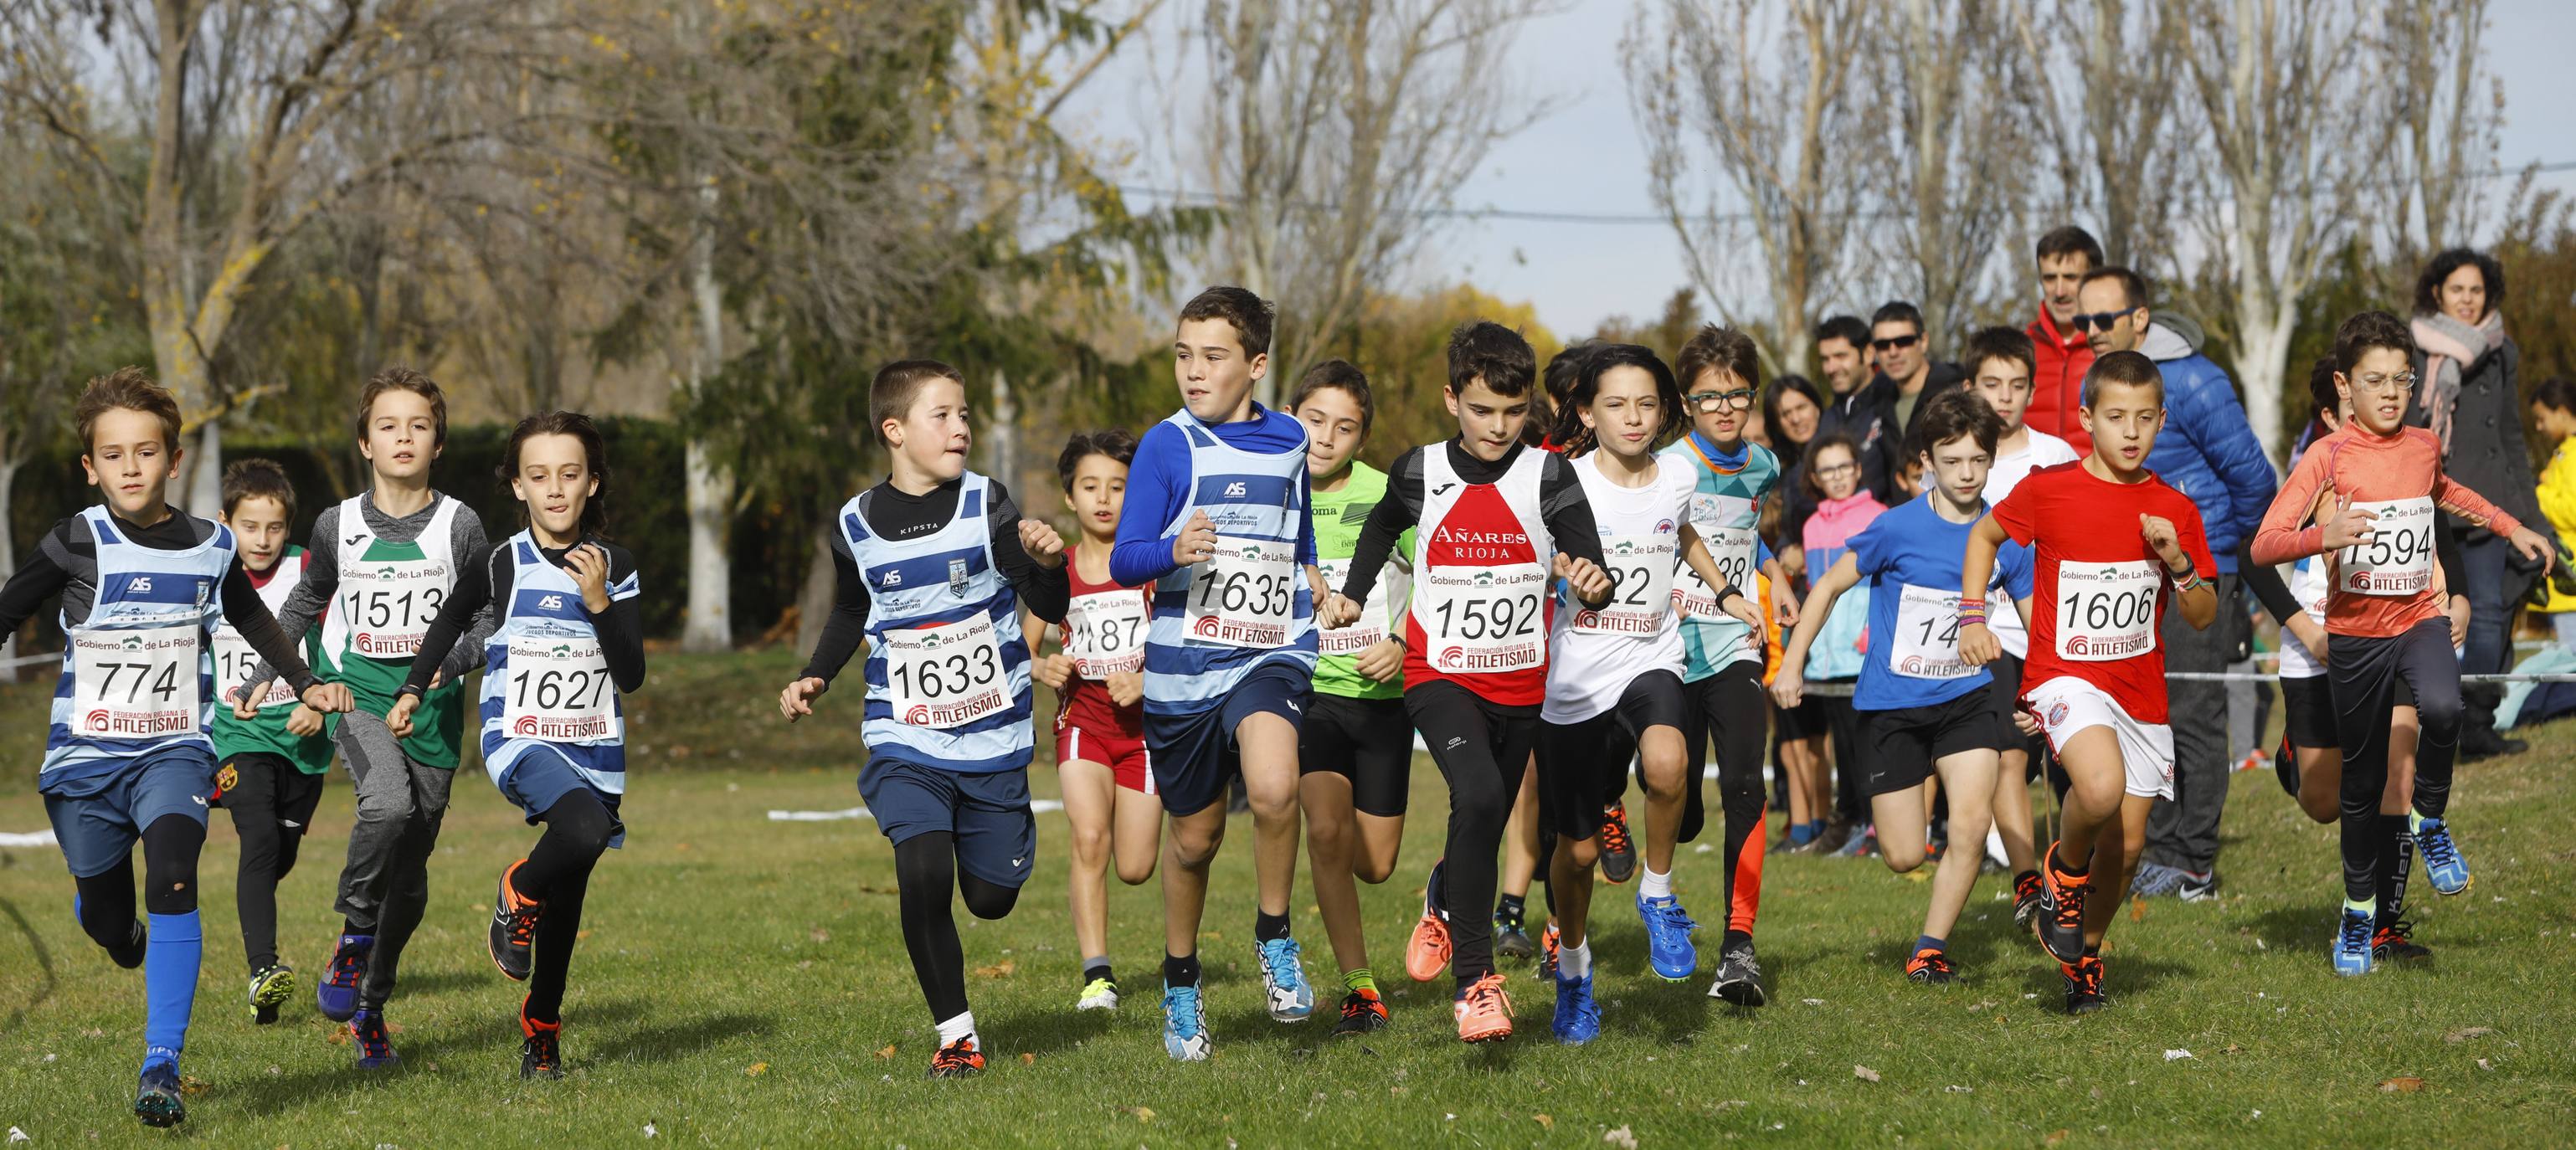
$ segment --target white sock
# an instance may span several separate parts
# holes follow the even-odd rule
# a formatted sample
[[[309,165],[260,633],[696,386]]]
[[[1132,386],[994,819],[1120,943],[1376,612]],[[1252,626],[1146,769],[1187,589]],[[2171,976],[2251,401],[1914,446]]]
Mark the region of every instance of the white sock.
[[[1650,867],[1643,867],[1639,890],[1640,897],[1650,899],[1668,897],[1672,894],[1670,872],[1658,873]]]
[[[1560,947],[1558,956],[1559,978],[1570,981],[1579,979],[1589,974],[1591,958],[1587,937],[1585,944],[1569,947]]]
[[[940,1045],[944,1047],[962,1038],[975,1038],[980,1049],[980,1041],[971,1011],[967,1011],[948,1019],[940,1021],[936,1024]]]

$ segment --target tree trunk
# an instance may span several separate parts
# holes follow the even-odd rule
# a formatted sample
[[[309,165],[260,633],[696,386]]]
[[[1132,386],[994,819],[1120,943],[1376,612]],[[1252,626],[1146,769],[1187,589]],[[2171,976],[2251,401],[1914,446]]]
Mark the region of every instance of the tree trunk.
[[[704,440],[693,436],[686,445],[686,491],[689,526],[688,587],[682,649],[691,652],[721,652],[731,646],[729,527],[737,485],[730,471],[716,464]],[[697,334],[692,384],[708,380],[722,366],[722,302],[713,267],[713,235],[711,215],[717,191],[713,183],[702,184],[701,199],[708,211],[700,215],[693,244],[692,290]]]
[[[1017,410],[1006,371],[995,369],[991,397],[994,414],[988,462],[991,476],[1007,486],[1017,484]],[[1024,500],[1028,497],[1022,494],[1018,497]]]
[[[2288,448],[2282,433],[2282,388],[2295,316],[2295,301],[2277,300],[2267,293],[2248,291],[2240,299],[2237,320],[2241,336],[2236,368],[2245,393],[2245,404],[2251,428],[2278,471]]]
[[[15,476],[23,462],[14,458],[0,458],[0,580],[4,580],[15,573],[17,565],[15,550],[12,508]],[[14,683],[19,678],[13,660],[24,652],[13,646],[6,648],[9,654],[0,654],[0,684]],[[5,438],[0,438],[0,451],[5,451],[8,445]],[[0,635],[0,641],[5,641],[15,636]]]
[[[812,552],[797,600],[799,620],[796,638],[796,650],[810,653],[818,643],[824,622],[832,612],[837,592],[830,538],[829,522],[816,529],[812,538]]]
[[[180,489],[172,493],[171,503],[203,518],[213,518],[221,509],[222,443],[221,420],[219,416],[206,419],[198,430],[197,440],[190,456],[183,460],[184,468]]]

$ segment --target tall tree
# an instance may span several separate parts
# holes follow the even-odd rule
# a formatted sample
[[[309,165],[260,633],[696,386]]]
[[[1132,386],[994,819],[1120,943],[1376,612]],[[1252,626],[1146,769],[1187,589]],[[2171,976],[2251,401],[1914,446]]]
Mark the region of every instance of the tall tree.
[[[2237,353],[2234,363],[2254,432],[2278,461],[2287,450],[2279,404],[2300,299],[2351,233],[2392,131],[2386,101],[2372,99],[2371,85],[2415,82],[2410,60],[2380,60],[2351,49],[2365,41],[2366,0],[2171,0],[2182,5],[2183,58],[2196,112],[2205,124],[2216,209],[2194,214],[2205,251],[2204,278],[2218,286],[2210,319]]]
[[[2167,0],[2022,0],[2011,9],[2012,28],[2019,50],[1995,58],[2022,87],[2024,115],[2017,117],[2047,178],[2035,180],[2028,206],[2030,239],[2053,227],[2076,222],[2096,234],[2110,263],[2163,272],[2179,265],[2173,224],[2201,132],[2186,102],[2180,5]]]
[[[551,7],[506,0],[318,0],[288,4],[240,0],[26,0],[0,7],[0,30],[13,48],[0,56],[0,95],[17,122],[37,126],[67,155],[94,166],[112,206],[141,241],[140,286],[158,377],[177,394],[190,433],[219,420],[234,401],[213,370],[246,295],[282,244],[319,217],[344,209],[354,194],[432,166],[474,162],[521,123],[524,91],[548,78],[562,38]],[[137,182],[110,159],[118,113],[94,99],[101,90],[124,92],[134,121],[148,126],[149,164]],[[209,483],[217,451],[204,450],[191,487]],[[112,85],[89,73],[102,62],[115,73]]]
[[[1506,60],[1509,45],[1541,0],[1210,0],[1194,32],[1207,57],[1202,71],[1214,87],[1170,92],[1178,137],[1190,143],[1180,162],[1201,165],[1206,186],[1223,209],[1214,271],[1272,300],[1279,313],[1261,398],[1272,401],[1326,340],[1359,317],[1368,299],[1401,276],[1440,235],[1460,189],[1498,143],[1527,125],[1543,108],[1521,94]]]
[[[1838,292],[1866,197],[1859,157],[1868,143],[1865,104],[1850,86],[1854,60],[1882,29],[1875,7],[1860,0],[1795,0],[1778,7],[1755,0],[1641,0],[1623,39],[1633,116],[1647,146],[1651,195],[1669,221],[1696,284],[1727,323],[1752,334],[1772,370],[1811,371],[1809,330],[1818,304]],[[1732,198],[1696,169],[1713,166]],[[1734,302],[1749,295],[1762,302],[1750,308]],[[1741,256],[1750,237],[1753,258]]]
[[[2414,271],[2437,248],[2471,242],[2490,205],[2487,189],[2496,164],[2504,98],[2503,79],[2485,68],[2486,0],[2400,0],[2383,6],[2374,41],[2383,58],[2409,61],[2401,81],[2379,84],[2372,95],[2391,104],[2387,113],[2398,135],[2372,183],[2383,195],[2373,212],[2379,225],[2376,241],[2394,279],[2385,286],[2392,290],[2410,290]]]
[[[1958,339],[1975,309],[1993,295],[1994,250],[2020,199],[2026,160],[2015,113],[2021,99],[2003,62],[2014,52],[2002,0],[1904,0],[1895,28],[1893,115],[1884,117],[1873,146],[1863,149],[1872,177],[1862,182],[1876,197],[1863,211],[1882,220],[1894,251],[1902,254],[1892,290],[1918,305],[1936,347]]]

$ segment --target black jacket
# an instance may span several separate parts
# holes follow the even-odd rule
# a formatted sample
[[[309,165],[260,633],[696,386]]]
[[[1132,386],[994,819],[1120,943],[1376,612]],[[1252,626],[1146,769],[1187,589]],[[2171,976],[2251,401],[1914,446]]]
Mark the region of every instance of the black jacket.
[[[1819,435],[1839,429],[1859,443],[1864,487],[1882,503],[1892,506],[1898,501],[1895,481],[1902,471],[1904,434],[1912,424],[1898,419],[1898,383],[1881,373],[1847,396],[1836,397],[1820,418]],[[1929,363],[1926,381],[1912,412],[1917,418],[1931,399],[1945,389],[1964,384],[1969,376],[1960,366],[1935,360]]]
[[[2462,370],[2461,389],[2453,411],[2452,432],[2445,469],[2449,477],[2482,495],[2515,518],[2540,530],[2547,521],[2538,504],[2536,479],[2525,437],[2519,393],[2519,348],[2509,337]],[[2429,426],[2429,416],[2410,395],[2406,422],[2416,426]],[[2453,526],[2469,543],[2486,538],[2489,533],[2455,520]],[[2412,367],[2420,376],[2426,369],[2426,358],[2419,352]],[[2518,553],[2513,562],[2523,565]]]

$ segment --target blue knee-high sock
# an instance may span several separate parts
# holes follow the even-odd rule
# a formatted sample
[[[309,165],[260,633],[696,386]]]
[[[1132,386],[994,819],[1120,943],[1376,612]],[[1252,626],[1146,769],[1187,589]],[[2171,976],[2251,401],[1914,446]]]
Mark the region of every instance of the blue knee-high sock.
[[[184,1046],[202,961],[203,943],[199,912],[193,911],[175,915],[151,914],[149,920],[145,967],[147,1001],[145,1064],[177,1062]]]

